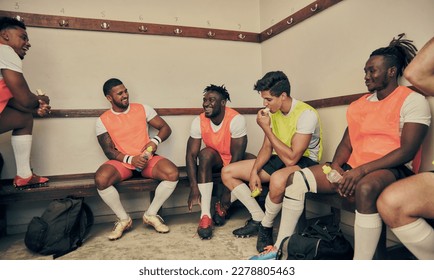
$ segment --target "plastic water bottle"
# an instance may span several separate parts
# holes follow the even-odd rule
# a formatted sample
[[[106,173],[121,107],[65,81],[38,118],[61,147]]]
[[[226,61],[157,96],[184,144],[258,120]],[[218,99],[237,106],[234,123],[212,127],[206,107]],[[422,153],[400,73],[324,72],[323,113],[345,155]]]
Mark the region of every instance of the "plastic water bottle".
[[[145,150],[143,154],[143,158],[147,160],[150,160],[153,156],[152,152],[153,150],[152,146],[148,146],[146,150]],[[137,168],[136,167],[136,171],[141,172],[142,170],[143,169]]]
[[[331,183],[335,183],[339,182],[342,177],[339,172],[331,168],[330,166],[324,165],[322,168],[324,173],[329,181]]]

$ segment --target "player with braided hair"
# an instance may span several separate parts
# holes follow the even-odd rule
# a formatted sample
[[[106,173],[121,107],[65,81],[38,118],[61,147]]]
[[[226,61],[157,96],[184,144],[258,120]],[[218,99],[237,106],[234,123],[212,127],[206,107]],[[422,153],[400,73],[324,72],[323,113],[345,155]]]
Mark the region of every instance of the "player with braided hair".
[[[354,199],[356,207],[354,231],[354,259],[373,259],[382,229],[382,221],[376,206],[377,199],[383,190],[389,185],[398,180],[414,174],[409,166],[417,154],[429,127],[431,118],[429,105],[425,97],[404,86],[398,85],[398,79],[408,64],[413,58],[417,50],[411,41],[403,39],[402,33],[386,47],[377,49],[371,54],[364,67],[365,75],[364,79],[369,93],[350,104],[347,111],[347,120],[348,126],[336,150],[330,166],[342,175],[342,179],[336,183],[329,182],[323,172],[322,165],[318,165],[303,169],[289,175],[283,203],[281,221],[277,241],[262,254],[253,257],[256,259],[269,259],[276,255],[276,250],[284,237],[292,235],[298,220],[304,208],[304,198],[306,192],[323,193],[333,193],[337,192],[345,198]]]
[[[434,174],[432,170],[431,172],[423,172],[396,182],[391,185],[384,190],[377,201],[378,210],[384,222],[390,227],[392,231],[407,248],[419,259],[434,260]],[[427,95],[434,96],[434,36],[421,50],[405,70],[404,75],[411,83]]]

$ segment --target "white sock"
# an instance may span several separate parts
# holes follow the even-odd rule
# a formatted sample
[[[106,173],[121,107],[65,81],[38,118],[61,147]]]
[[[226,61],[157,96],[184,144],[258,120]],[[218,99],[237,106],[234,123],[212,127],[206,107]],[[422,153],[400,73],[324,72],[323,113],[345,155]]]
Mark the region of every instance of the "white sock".
[[[161,181],[159,185],[157,187],[155,193],[155,195],[149,207],[146,212],[146,215],[148,215],[152,216],[157,215],[158,212],[161,207],[167,199],[168,199],[175,189],[178,182],[179,181]]]
[[[269,194],[267,194],[265,201],[265,215],[263,219],[262,220],[262,226],[270,228],[271,227],[273,227],[273,224],[276,217],[279,213],[282,208],[282,203],[277,204],[272,202],[269,196]]]
[[[236,201],[237,199],[238,198],[234,195],[233,191],[231,191],[230,202],[232,203]]]
[[[298,223],[299,219],[302,214],[304,209],[305,195],[306,192],[310,192],[317,193],[317,185],[315,177],[311,170],[307,168],[302,169],[302,170],[294,172],[293,177],[293,183],[286,187],[282,207],[282,211],[280,225],[275,245],[278,248],[283,239],[293,234]],[[307,180],[308,186],[306,183]]]
[[[235,197],[243,203],[243,204],[248,210],[251,215],[253,220],[256,221],[262,221],[262,220],[264,216],[264,212],[263,211],[255,199],[255,198],[251,197],[251,192],[249,187],[244,183],[243,183],[238,186],[234,188],[232,192]]]
[[[15,158],[17,171],[17,175],[23,178],[29,178],[32,174],[30,163],[30,158],[32,142],[32,135],[12,135],[11,142]]]
[[[129,215],[126,212],[120,200],[120,198],[119,194],[117,190],[114,186],[111,186],[103,190],[101,190],[97,189],[98,193],[102,199],[109,207],[121,221],[122,220],[128,219]]]
[[[297,225],[299,219],[303,212],[304,208],[304,201],[300,201],[291,199],[284,197],[282,205],[282,211],[280,225],[277,238],[275,244],[276,247],[279,248],[280,244],[285,237],[291,236],[294,232]]]
[[[211,217],[211,213],[210,211],[211,207],[211,203],[213,187],[213,182],[209,182],[207,183],[199,183],[198,186],[201,196],[201,219],[203,215],[208,215],[208,217]]]
[[[423,218],[419,218],[419,219],[409,224],[399,227],[391,229],[392,231],[399,239],[418,259],[423,260],[434,260],[434,230]]]
[[[354,236],[354,260],[372,260],[376,250],[380,237],[382,229],[382,221],[379,213],[369,214],[365,214],[359,213],[356,209],[355,213]]]

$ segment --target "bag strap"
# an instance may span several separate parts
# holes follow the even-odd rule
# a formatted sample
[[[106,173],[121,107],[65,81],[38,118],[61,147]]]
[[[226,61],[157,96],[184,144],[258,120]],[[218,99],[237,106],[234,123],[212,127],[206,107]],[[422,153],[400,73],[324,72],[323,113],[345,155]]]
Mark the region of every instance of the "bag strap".
[[[303,171],[302,170],[298,170],[298,171],[302,176],[306,185],[306,186],[308,190],[309,193],[311,189],[308,181]]]
[[[314,233],[317,233],[323,239],[328,241],[332,241],[334,239],[330,234],[327,229],[327,227],[322,227],[315,223],[314,225],[308,226],[316,232]],[[305,233],[308,235],[313,235],[310,233]]]

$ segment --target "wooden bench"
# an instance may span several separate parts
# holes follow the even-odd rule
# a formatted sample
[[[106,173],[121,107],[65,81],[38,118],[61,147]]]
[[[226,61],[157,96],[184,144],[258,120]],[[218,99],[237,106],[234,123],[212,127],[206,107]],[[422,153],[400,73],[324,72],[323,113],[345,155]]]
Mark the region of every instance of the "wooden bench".
[[[46,201],[63,198],[68,196],[81,197],[89,197],[98,196],[97,190],[94,181],[94,173],[87,173],[83,174],[65,175],[53,176],[49,176],[49,181],[45,186],[33,188],[18,189],[13,186],[12,180],[0,180],[0,237],[7,235],[7,206],[19,202]],[[148,192],[152,200],[156,189],[160,181],[152,179],[138,177],[134,177],[115,185],[119,193]],[[179,182],[176,188],[185,187],[189,187],[189,182],[185,167],[179,167]],[[212,180],[216,183],[220,182],[220,173],[215,173]]]

